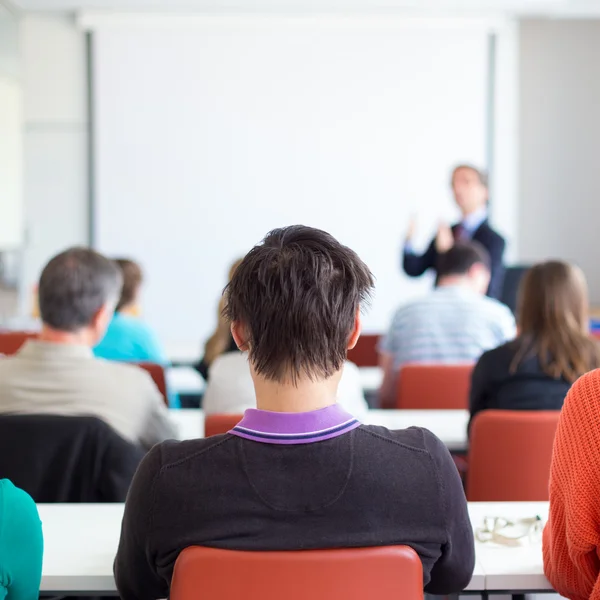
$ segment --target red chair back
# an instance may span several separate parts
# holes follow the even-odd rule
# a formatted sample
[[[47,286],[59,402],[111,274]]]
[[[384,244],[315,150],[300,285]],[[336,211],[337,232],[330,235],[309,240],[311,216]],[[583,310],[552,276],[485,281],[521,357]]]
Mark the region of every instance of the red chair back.
[[[379,358],[377,348],[377,346],[381,336],[376,334],[365,334],[360,336],[355,347],[347,352],[347,359],[355,364],[359,367],[375,367],[379,365]]]
[[[397,408],[406,409],[467,409],[469,405],[469,397],[473,364],[407,364],[401,368],[397,389]]]
[[[170,600],[200,600],[216,598],[242,598],[250,600],[362,600],[375,597],[379,600],[423,600],[422,564],[415,551],[405,546],[346,549],[270,552],[225,550],[200,547],[190,547],[183,550],[176,561],[170,592]]]
[[[475,415],[471,428],[468,474],[467,479],[467,497],[469,501],[547,501],[550,469],[553,444],[560,411],[514,411],[488,410]]]
[[[165,403],[168,408],[169,404],[165,371],[163,366],[159,364],[146,362],[141,363],[134,363],[139,367],[143,369],[149,373],[159,391],[162,395]]]
[[[24,345],[27,340],[37,338],[38,336],[37,332],[14,331],[7,331],[5,332],[0,332],[0,354],[9,355],[13,355],[17,353],[20,348]]]
[[[242,420],[243,416],[242,414],[214,414],[205,416],[205,437],[227,433],[229,431]]]

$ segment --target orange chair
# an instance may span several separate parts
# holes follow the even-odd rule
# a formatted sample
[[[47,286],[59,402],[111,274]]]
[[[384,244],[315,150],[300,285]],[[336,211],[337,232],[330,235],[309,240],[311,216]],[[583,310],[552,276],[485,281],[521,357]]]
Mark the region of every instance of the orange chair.
[[[194,600],[218,598],[242,598],[249,600],[362,600],[369,598],[384,600],[423,600],[422,566],[419,557],[411,548],[404,546],[325,550],[271,552],[222,550],[195,546],[183,549],[176,562],[169,596],[170,600]]]
[[[145,370],[149,373],[162,396],[167,407],[169,406],[165,370],[163,366],[159,364],[146,362],[134,363],[139,367]]]
[[[467,409],[469,405],[469,397],[473,364],[407,364],[401,368],[397,389],[396,407],[402,409]]]
[[[547,501],[550,468],[553,444],[560,411],[517,411],[487,410],[476,415],[471,427],[468,474],[467,479],[467,497],[469,501]]]
[[[242,420],[243,416],[242,414],[213,414],[205,417],[205,437],[226,433],[229,431]]]
[[[18,331],[6,331],[4,332],[0,332],[0,354],[9,355],[14,355],[24,345],[27,340],[37,338],[38,334],[34,332]]]
[[[355,364],[359,367],[377,367],[379,364],[379,359],[377,350],[377,346],[381,335],[366,334],[360,336],[355,347],[347,352],[347,359]]]

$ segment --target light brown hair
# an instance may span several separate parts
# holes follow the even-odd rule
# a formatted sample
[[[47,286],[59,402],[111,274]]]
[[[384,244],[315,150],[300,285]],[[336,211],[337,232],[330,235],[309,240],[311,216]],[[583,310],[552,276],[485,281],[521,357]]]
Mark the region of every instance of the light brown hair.
[[[476,174],[480,182],[484,187],[488,188],[489,182],[488,173],[470,164],[460,164],[453,169],[451,178],[451,182],[454,182],[454,178],[456,174],[459,170],[467,170],[471,171]]]
[[[537,356],[544,372],[553,378],[562,378],[573,383],[578,377],[600,365],[600,347],[589,335],[589,311],[587,285],[584,275],[578,267],[560,261],[550,261],[533,266],[524,276],[519,289],[518,311],[519,335],[517,342],[519,347],[511,365],[511,371],[515,372],[520,362],[531,356]]]
[[[134,303],[137,297],[138,292],[143,280],[143,274],[140,266],[135,262],[129,259],[119,258],[114,261],[120,269],[123,275],[123,285],[120,298],[116,308],[116,312],[120,311],[124,308]]]

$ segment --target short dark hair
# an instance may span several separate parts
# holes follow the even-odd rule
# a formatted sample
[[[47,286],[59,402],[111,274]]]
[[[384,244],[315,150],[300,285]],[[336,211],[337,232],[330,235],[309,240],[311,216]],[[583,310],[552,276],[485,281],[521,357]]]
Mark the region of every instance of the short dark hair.
[[[466,275],[473,266],[477,264],[481,264],[490,270],[491,266],[491,260],[488,252],[478,241],[472,241],[468,242],[456,242],[453,247],[443,254],[439,255],[437,262],[437,275],[438,279],[444,277],[455,275]]]
[[[122,276],[116,264],[102,255],[87,248],[75,247],[62,252],[50,260],[41,274],[39,285],[39,305],[42,322],[59,331],[74,332],[90,324],[98,310],[108,302],[117,301],[122,286]]]
[[[119,258],[114,260],[121,271],[123,278],[123,284],[120,298],[115,309],[117,312],[130,305],[135,301],[138,290],[143,280],[143,274],[141,268],[137,263],[129,259]]]
[[[328,378],[342,367],[347,355],[347,345],[354,325],[356,312],[370,297],[375,282],[369,269],[353,250],[341,244],[327,232],[306,226],[296,225],[273,230],[245,256],[225,291],[225,315],[229,320],[244,323],[249,337],[249,358],[256,372],[271,380],[282,382],[289,378],[294,384],[302,374],[312,379]]]
[[[464,164],[460,164],[455,167],[452,172],[452,181],[457,171],[464,169],[469,170],[476,174],[480,182],[484,187],[489,188],[489,178],[487,172],[480,169],[471,164],[466,163]]]

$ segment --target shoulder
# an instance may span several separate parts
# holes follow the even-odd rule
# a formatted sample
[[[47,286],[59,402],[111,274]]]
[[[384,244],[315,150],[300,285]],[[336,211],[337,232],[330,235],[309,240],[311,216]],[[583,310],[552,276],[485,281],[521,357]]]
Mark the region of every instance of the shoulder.
[[[511,310],[504,304],[498,300],[487,296],[478,295],[478,303],[483,307],[485,307],[486,311],[493,315],[503,318],[507,318],[514,321],[514,316]]]
[[[152,379],[149,373],[137,365],[124,362],[113,361],[100,358],[95,358],[93,362],[95,369],[104,376],[113,380],[116,386],[127,385],[144,387],[152,383]]]
[[[494,229],[493,229],[488,220],[486,220],[480,226],[475,233],[477,237],[481,236],[491,241],[504,243],[505,241],[503,236]]]
[[[17,487],[9,479],[0,479],[0,496],[2,508],[2,520],[10,520],[10,514],[15,511],[28,512],[37,515],[37,509],[34,501],[28,493]]]
[[[415,427],[410,427],[406,429],[396,430],[390,430],[382,426],[368,425],[361,425],[357,431],[383,443],[387,444],[390,452],[394,452],[394,446],[398,450],[406,450],[425,455],[430,454],[433,448],[436,452],[440,446],[446,449],[442,442],[431,432],[425,428]]]
[[[516,348],[513,340],[495,348],[487,351],[482,354],[476,364],[478,369],[492,369],[496,368],[501,369],[508,369],[516,353]]]

